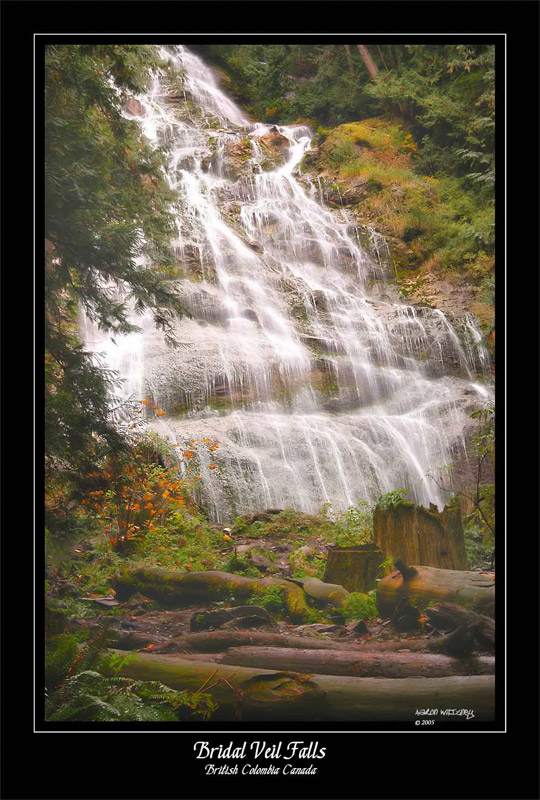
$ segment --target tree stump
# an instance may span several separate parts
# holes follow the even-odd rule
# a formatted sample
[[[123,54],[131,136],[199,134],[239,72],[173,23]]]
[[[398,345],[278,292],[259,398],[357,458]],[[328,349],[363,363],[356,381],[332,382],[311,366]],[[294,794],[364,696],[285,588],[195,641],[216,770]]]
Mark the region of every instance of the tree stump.
[[[386,509],[375,508],[373,521],[375,542],[382,549],[383,560],[389,557],[402,559],[408,564],[418,564],[450,570],[466,570],[468,566],[460,510],[458,504],[446,507],[440,513],[433,504],[428,509],[406,501],[402,501]]]
[[[375,587],[377,574],[384,557],[381,549],[372,543],[358,546],[345,547],[333,546],[328,549],[327,564],[324,578],[325,582],[341,584],[349,591],[366,593]]]

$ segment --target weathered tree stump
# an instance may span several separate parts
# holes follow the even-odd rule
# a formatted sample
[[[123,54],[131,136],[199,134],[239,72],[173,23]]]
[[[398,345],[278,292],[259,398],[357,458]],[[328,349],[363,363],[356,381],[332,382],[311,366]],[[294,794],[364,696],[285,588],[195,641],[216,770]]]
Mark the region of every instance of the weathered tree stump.
[[[380,548],[371,544],[346,547],[331,546],[328,550],[326,569],[324,578],[325,582],[341,584],[350,592],[359,592],[366,593],[375,587],[378,570],[384,558]]]
[[[446,601],[457,603],[469,609],[491,617],[495,616],[495,582],[493,573],[485,573],[440,569],[427,566],[414,566],[415,573],[405,579],[401,572],[397,571],[378,582],[376,600],[379,613],[382,617],[391,617],[399,602],[404,598],[421,610],[431,602]]]
[[[440,513],[433,504],[428,509],[403,500],[387,509],[376,507],[373,519],[375,541],[382,551],[383,555],[381,561],[389,557],[402,559],[408,564],[418,564],[452,570],[466,570],[468,566],[460,510],[458,505],[447,507]]]

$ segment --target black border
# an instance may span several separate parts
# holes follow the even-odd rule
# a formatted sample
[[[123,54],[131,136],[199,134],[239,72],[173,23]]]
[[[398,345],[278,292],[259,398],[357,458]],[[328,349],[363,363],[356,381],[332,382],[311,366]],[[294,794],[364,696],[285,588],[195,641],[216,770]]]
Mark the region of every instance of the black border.
[[[498,492],[506,479],[501,444],[504,440],[504,367],[508,367],[508,420],[520,411],[520,401],[512,391],[524,381],[513,355],[533,338],[524,332],[522,283],[515,280],[514,269],[538,271],[527,230],[535,231],[535,167],[537,163],[538,3],[522,0],[491,2],[380,2],[289,3],[151,2],[27,2],[3,0],[3,176],[4,248],[2,336],[5,371],[3,401],[4,442],[8,426],[19,429],[16,443],[4,460],[4,524],[3,529],[4,645],[3,700],[5,798],[134,798],[185,797],[188,776],[197,779],[196,797],[265,797],[286,796],[303,797],[452,798],[537,798],[532,770],[521,768],[513,788],[506,788],[500,770],[506,764],[510,738],[516,745],[532,721],[537,736],[538,649],[531,646],[531,619],[526,624],[520,611],[525,601],[519,571],[528,562],[536,571],[536,535],[527,519],[526,560],[509,536],[508,615],[508,657],[509,663],[508,732],[462,740],[434,735],[419,741],[398,735],[389,739],[365,734],[326,736],[311,728],[309,734],[214,734],[206,724],[198,735],[183,733],[181,738],[131,739],[127,733],[97,741],[88,734],[32,733],[31,599],[28,575],[32,558],[29,500],[22,499],[24,513],[11,514],[12,497],[20,496],[22,483],[29,481],[31,443],[21,430],[32,418],[31,391],[13,394],[14,382],[19,386],[22,359],[29,364],[33,336],[24,335],[32,291],[31,269],[32,119],[31,113],[33,33],[80,31],[125,34],[128,27],[146,31],[151,43],[153,34],[175,29],[181,34],[166,39],[188,43],[192,37],[181,32],[211,28],[221,34],[267,29],[271,33],[254,35],[255,40],[281,41],[277,26],[289,32],[319,31],[312,37],[329,41],[333,34],[351,30],[400,32],[392,41],[412,42],[412,34],[431,33],[463,33],[464,41],[475,41],[475,33],[507,34],[508,82],[508,225],[512,271],[508,268],[508,344],[512,358],[504,360],[504,261],[505,197],[499,176],[497,184],[497,323],[498,330],[497,387]],[[215,744],[263,738],[268,741],[317,740],[328,748],[317,778],[261,779],[201,778],[200,763],[192,759],[192,742],[203,737]],[[36,326],[36,531],[40,531],[41,466],[40,451],[41,364],[40,360],[42,291],[38,273],[35,288]],[[515,513],[512,500],[514,470],[508,470],[513,536],[520,535],[526,520]],[[505,145],[501,140],[501,87],[498,81],[497,159],[500,177]],[[517,440],[508,435],[508,462],[524,467]],[[36,264],[40,264],[40,187],[36,186]],[[512,646],[523,648],[522,637],[527,641],[526,655],[512,665]],[[67,784],[63,776],[64,764],[73,764],[77,777]],[[497,651],[497,689],[500,708],[500,672],[505,650]],[[24,597],[28,600],[29,616],[23,617],[19,607]],[[504,597],[497,596],[498,620],[504,612]],[[486,762],[477,752],[483,746],[490,752]],[[298,22],[292,23],[291,5],[299,11]],[[38,546],[35,575],[42,575]],[[535,753],[534,741],[529,733],[527,751]],[[102,776],[112,768],[117,775],[113,781]],[[23,762],[15,770],[14,755],[20,753]],[[16,613],[10,613],[9,597],[15,598]],[[499,539],[498,572],[503,569]],[[37,611],[36,642],[41,639]],[[497,74],[502,75],[499,49]],[[21,557],[27,546],[29,558]]]

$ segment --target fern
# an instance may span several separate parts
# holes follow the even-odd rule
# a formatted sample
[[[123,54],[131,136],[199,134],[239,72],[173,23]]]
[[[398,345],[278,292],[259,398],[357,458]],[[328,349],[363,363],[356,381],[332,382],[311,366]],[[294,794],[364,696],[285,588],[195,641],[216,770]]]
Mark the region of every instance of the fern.
[[[208,720],[217,707],[209,694],[174,690],[159,682],[134,680],[116,674],[132,655],[120,656],[105,652],[106,640],[103,634],[81,645],[80,638],[72,634],[57,637],[49,645],[46,667],[45,716],[48,721],[60,722],[65,721],[128,721],[145,722],[197,720]]]

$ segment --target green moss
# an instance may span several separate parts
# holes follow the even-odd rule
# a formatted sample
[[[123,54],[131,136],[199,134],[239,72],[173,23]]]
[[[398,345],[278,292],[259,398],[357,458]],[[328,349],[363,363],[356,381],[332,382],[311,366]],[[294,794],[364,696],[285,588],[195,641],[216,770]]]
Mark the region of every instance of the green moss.
[[[363,178],[367,194],[355,205],[355,212],[361,223],[373,225],[388,239],[395,265],[402,270],[417,269],[422,263],[439,270],[465,273],[469,282],[478,288],[479,302],[493,305],[493,289],[494,209],[491,204],[479,203],[475,195],[464,190],[461,179],[455,177],[424,175],[417,170],[414,159],[418,148],[405,124],[381,117],[339,126],[328,133],[324,142],[306,165],[308,169],[316,168],[326,181],[337,180],[344,190],[355,180]]]

